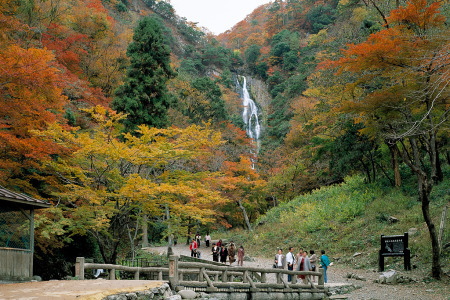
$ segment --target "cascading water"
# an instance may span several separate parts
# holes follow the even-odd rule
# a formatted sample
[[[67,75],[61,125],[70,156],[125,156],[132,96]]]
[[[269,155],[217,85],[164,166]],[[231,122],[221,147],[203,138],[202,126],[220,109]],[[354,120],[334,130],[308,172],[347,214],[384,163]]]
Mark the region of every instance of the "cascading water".
[[[255,103],[250,97],[247,87],[246,80],[246,76],[240,76],[243,80],[242,92],[243,108],[243,115],[242,113],[244,123],[245,123],[247,135],[256,142],[256,154],[259,152],[261,127],[259,122],[257,105]]]

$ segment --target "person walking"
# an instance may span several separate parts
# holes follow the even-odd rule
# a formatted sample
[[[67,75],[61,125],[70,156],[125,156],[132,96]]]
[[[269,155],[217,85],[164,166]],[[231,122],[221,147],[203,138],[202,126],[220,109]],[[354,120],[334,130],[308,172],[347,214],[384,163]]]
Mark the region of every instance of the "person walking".
[[[220,256],[220,262],[222,263],[226,263],[226,262],[228,255],[228,251],[224,244],[221,245]]]
[[[316,255],[314,250],[310,250],[309,252],[310,254],[309,258],[311,265],[311,270],[315,272],[316,271],[317,255]],[[315,276],[312,276],[312,280],[315,281]]]
[[[195,239],[194,238],[190,244],[189,248],[191,251],[191,257],[196,257],[197,255],[197,250],[198,246],[197,243]]]
[[[205,239],[206,247],[209,247],[210,245],[211,237],[209,233],[207,233],[207,236],[206,234]]]
[[[292,271],[294,269],[295,259],[295,254],[293,253],[294,249],[293,247],[289,247],[289,251],[286,255],[286,257],[287,269]],[[288,282],[291,282],[292,280],[292,275],[290,274],[288,274]]]
[[[284,269],[286,261],[285,262],[285,257],[283,253],[283,251],[280,247],[280,249],[278,249],[278,252],[275,256],[274,261],[274,265],[277,267],[275,268]]]
[[[230,267],[235,261],[236,249],[234,244],[231,240],[230,245],[228,248],[228,252]]]
[[[245,254],[245,251],[243,246],[241,245],[238,250],[237,256],[238,258],[238,266],[243,266],[243,262]]]
[[[219,261],[220,251],[221,250],[220,247],[217,246],[216,243],[213,243],[212,246],[212,251],[213,261],[217,262]]]
[[[198,232],[196,236],[196,240],[197,242],[199,248],[201,244],[201,236]]]
[[[320,264],[323,269],[324,283],[327,283],[328,280],[327,275],[327,269],[330,264],[330,261],[328,257],[325,253],[325,250],[321,250]]]

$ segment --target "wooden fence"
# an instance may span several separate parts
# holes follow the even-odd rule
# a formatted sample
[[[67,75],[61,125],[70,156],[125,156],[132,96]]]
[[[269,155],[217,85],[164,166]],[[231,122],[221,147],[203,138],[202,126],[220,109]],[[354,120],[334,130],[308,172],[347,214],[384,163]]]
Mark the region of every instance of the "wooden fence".
[[[27,279],[31,278],[33,274],[33,252],[29,250],[10,248],[0,247],[0,279],[15,280],[22,279],[26,278]]]
[[[161,267],[134,267],[119,265],[111,264],[107,264],[87,263],[84,257],[77,257],[75,267],[75,276],[81,280],[85,279],[85,270],[91,269],[101,269],[108,270],[110,280],[115,280],[115,271],[123,271],[130,272],[134,273],[134,280],[140,280],[140,274],[154,274],[158,280],[163,280],[163,274],[167,275],[169,272],[169,268]]]
[[[169,280],[172,287],[178,289],[191,288],[195,289],[200,288],[207,292],[218,292],[232,289],[240,292],[245,291],[256,292],[271,291],[276,290],[280,292],[290,292],[300,289],[307,289],[311,292],[315,291],[319,292],[323,292],[324,288],[323,272],[320,268],[317,272],[307,271],[291,271],[284,269],[229,266],[218,266],[205,263],[189,262],[180,262],[177,256],[171,256],[169,259]],[[307,283],[303,283],[296,275],[306,275]],[[312,276],[317,276],[318,282],[316,285],[311,279]],[[292,282],[287,282],[287,275],[292,275]],[[270,278],[275,280],[268,280]]]
[[[156,274],[159,281],[164,277],[168,278],[173,290],[179,290],[187,288],[200,291],[211,292],[273,292],[292,292],[307,291],[311,293],[323,293],[325,289],[324,284],[323,272],[321,268],[317,272],[307,271],[291,271],[284,269],[229,266],[224,265],[220,266],[208,263],[200,262],[185,262],[179,261],[179,256],[169,256],[169,268],[161,267],[133,267],[110,264],[106,264],[86,263],[84,257],[76,257],[75,274],[79,279],[84,279],[85,270],[92,269],[104,269],[109,271],[109,280],[115,280],[115,270],[121,271],[134,272],[134,279],[138,280],[141,273]],[[306,283],[296,277],[299,275],[306,275],[307,281]],[[292,275],[292,281],[287,283],[287,275]],[[312,276],[316,276],[318,279],[317,283],[313,283]]]

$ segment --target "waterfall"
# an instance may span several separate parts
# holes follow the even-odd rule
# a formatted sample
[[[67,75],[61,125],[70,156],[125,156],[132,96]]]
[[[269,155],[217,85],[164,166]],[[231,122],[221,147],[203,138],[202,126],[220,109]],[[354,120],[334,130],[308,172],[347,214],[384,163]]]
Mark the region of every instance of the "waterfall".
[[[254,101],[250,97],[247,87],[246,76],[240,76],[243,80],[242,93],[243,107],[243,111],[242,115],[245,125],[245,129],[248,136],[256,142],[256,154],[259,152],[261,128],[258,116],[258,109]]]

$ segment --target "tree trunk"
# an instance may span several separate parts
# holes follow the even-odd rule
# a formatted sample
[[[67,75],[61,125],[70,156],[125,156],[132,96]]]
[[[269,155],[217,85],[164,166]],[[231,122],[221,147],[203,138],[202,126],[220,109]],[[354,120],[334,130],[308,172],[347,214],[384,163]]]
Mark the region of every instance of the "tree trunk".
[[[142,247],[147,247],[149,246],[148,239],[148,218],[147,214],[145,214],[143,215],[142,224]]]
[[[403,145],[403,151],[399,151],[403,159],[411,169],[415,173],[417,177],[419,197],[419,201],[421,201],[422,214],[427,225],[431,241],[432,251],[432,277],[436,279],[441,279],[442,273],[440,262],[440,249],[436,227],[432,220],[429,208],[430,196],[433,186],[436,164],[436,160],[432,158],[437,153],[429,153],[431,165],[431,174],[427,175],[425,168],[421,161],[420,150],[415,138],[412,137],[409,139],[410,143],[412,157],[408,155],[405,145]],[[431,138],[432,142],[433,138]]]
[[[437,155],[436,158],[436,179],[438,182],[442,182],[444,179],[444,175],[443,173],[441,159],[439,155]],[[438,145],[436,145],[436,153],[438,153],[438,149],[437,151]]]
[[[170,213],[168,205],[165,206],[165,207],[168,230],[168,247],[172,247],[173,245],[173,235],[171,231],[170,217]]]
[[[238,200],[237,202],[240,209],[242,210],[245,222],[249,231],[253,231],[252,227],[249,220],[245,207],[242,204],[242,200]]]
[[[191,241],[191,229],[193,226],[191,223],[191,217],[188,217],[187,232],[187,236],[186,245],[189,245]]]
[[[401,177],[399,167],[399,160],[398,153],[399,155],[398,149],[396,146],[389,142],[386,142],[386,144],[387,144],[391,154],[391,162],[394,174],[395,185],[396,187],[400,187],[401,185]]]
[[[423,179],[419,179],[419,195],[422,205],[422,210],[423,216],[428,228],[431,240],[432,248],[432,277],[436,279],[441,279],[442,273],[440,262],[440,248],[437,230],[436,231],[436,227],[431,218],[429,208],[431,188],[430,184],[427,179],[421,178]]]

